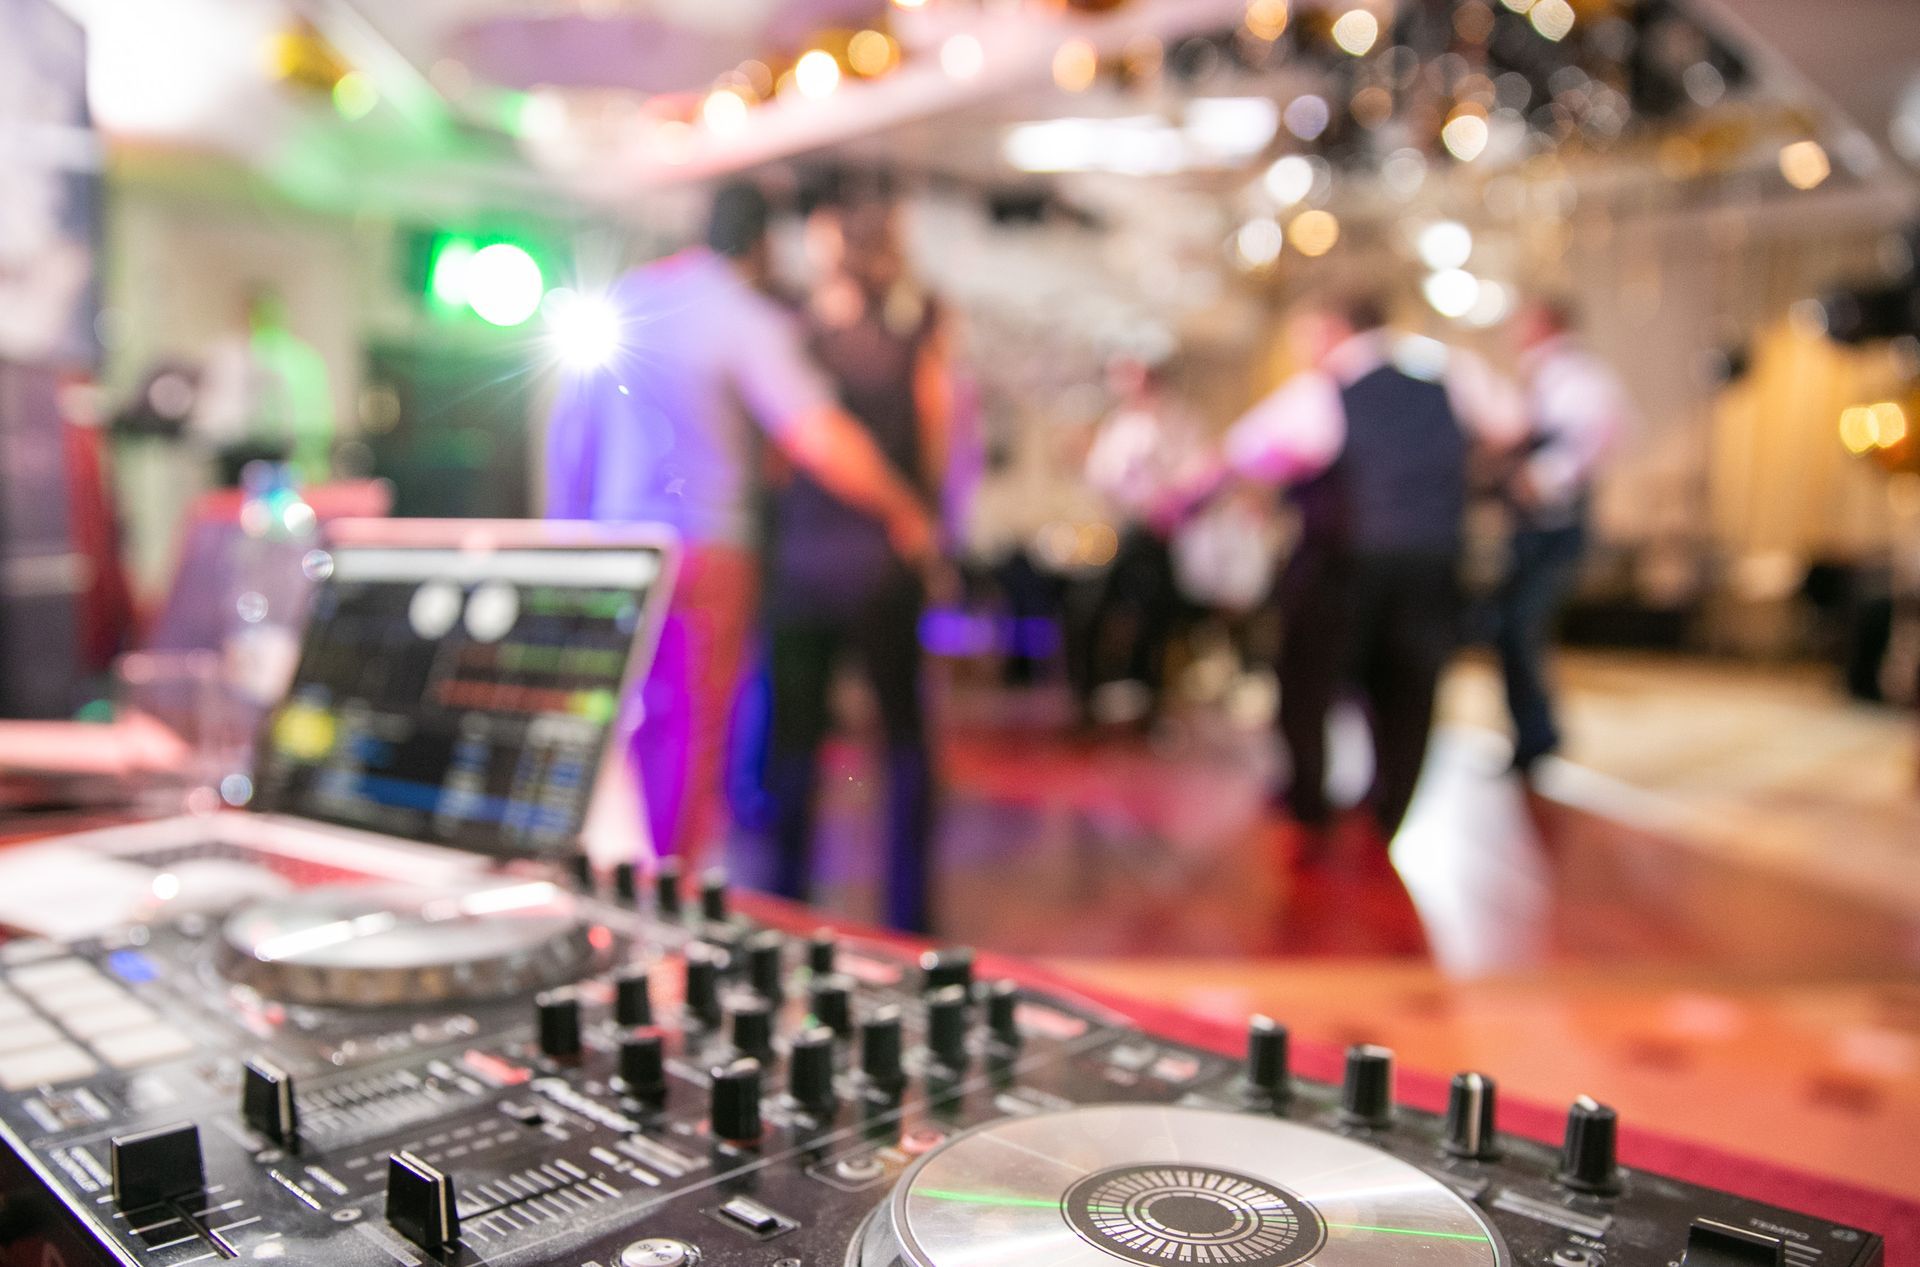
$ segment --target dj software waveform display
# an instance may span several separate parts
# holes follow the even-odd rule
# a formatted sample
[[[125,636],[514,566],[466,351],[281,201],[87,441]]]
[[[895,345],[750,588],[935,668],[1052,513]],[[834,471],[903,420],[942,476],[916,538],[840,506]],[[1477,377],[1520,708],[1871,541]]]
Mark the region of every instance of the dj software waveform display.
[[[321,564],[327,579],[315,598],[292,688],[265,726],[256,772],[255,807],[476,851],[508,855],[560,851],[577,839],[589,790],[620,704],[623,672],[663,561],[656,550],[622,549],[526,549],[490,551],[345,549]]]

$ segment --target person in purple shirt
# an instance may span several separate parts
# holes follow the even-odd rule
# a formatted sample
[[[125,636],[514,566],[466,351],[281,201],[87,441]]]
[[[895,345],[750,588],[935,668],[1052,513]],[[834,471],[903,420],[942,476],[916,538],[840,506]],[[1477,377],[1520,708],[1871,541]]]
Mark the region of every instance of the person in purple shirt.
[[[619,316],[619,350],[606,365],[570,377],[556,400],[546,436],[546,513],[549,518],[665,523],[679,531],[685,548],[680,580],[642,695],[643,720],[633,743],[654,849],[693,868],[726,823],[721,774],[725,726],[753,617],[757,571],[750,538],[756,428],[823,487],[875,517],[899,557],[916,567],[934,551],[933,521],[920,495],[899,476],[808,358],[794,321],[761,290],[769,277],[769,203],[756,186],[740,183],[722,189],[714,199],[706,244],[643,266],[622,277],[611,296]]]

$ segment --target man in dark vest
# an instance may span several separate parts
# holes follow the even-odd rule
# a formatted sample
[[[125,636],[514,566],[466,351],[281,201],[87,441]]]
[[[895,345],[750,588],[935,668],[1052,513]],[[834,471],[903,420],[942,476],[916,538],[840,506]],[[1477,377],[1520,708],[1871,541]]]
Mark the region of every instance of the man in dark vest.
[[[1345,687],[1356,688],[1368,711],[1376,769],[1368,803],[1384,837],[1391,839],[1406,815],[1426,756],[1439,678],[1456,645],[1461,551],[1470,454],[1478,441],[1506,447],[1518,428],[1510,394],[1479,361],[1431,340],[1393,336],[1378,300],[1309,304],[1290,322],[1289,338],[1301,370],[1237,422],[1226,439],[1226,463],[1240,475],[1288,489],[1301,515],[1301,538],[1280,582],[1285,628],[1279,664],[1281,733],[1291,758],[1289,781],[1277,798],[1295,819],[1318,834],[1333,816],[1326,789],[1326,724],[1330,708]]]

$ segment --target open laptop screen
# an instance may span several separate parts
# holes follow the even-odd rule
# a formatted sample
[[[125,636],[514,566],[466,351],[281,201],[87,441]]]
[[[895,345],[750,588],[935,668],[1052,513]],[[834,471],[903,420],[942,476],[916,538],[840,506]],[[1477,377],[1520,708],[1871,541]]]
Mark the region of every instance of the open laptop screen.
[[[668,565],[662,547],[636,545],[466,548],[361,544],[334,548],[314,560],[325,581],[315,595],[292,687],[265,724],[255,770],[254,808],[502,856],[559,854],[575,846],[636,652],[649,653]]]

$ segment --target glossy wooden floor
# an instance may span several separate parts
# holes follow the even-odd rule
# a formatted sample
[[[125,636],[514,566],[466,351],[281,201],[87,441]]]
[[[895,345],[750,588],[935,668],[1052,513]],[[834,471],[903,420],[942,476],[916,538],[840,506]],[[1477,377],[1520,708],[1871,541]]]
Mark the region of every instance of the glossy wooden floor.
[[[951,700],[943,758],[949,785],[940,864],[943,937],[1046,958],[1103,984],[1228,1017],[1268,1010],[1318,1039],[1384,1041],[1424,1068],[1483,1067],[1520,1093],[1556,1100],[1591,1091],[1673,1134],[1920,1196],[1920,907],[1899,883],[1875,893],[1841,869],[1823,876],[1814,845],[1748,851],[1687,833],[1686,788],[1637,787],[1609,771],[1569,764],[1548,773],[1545,796],[1530,796],[1502,772],[1504,742],[1474,723],[1472,670],[1438,739],[1416,808],[1390,855],[1357,822],[1346,825],[1330,858],[1304,864],[1296,832],[1263,807],[1273,757],[1259,737],[1198,715],[1170,739],[1073,743],[1048,724],[1046,702],[995,697]],[[865,920],[875,911],[878,790],[856,746],[843,744],[833,752],[819,901],[836,912]],[[1670,710],[1687,711],[1686,678],[1642,682]],[[1610,760],[1628,761],[1642,745],[1624,729]],[[760,861],[749,845],[732,859],[749,882]],[[1892,804],[1889,848],[1898,848],[1900,806]]]

